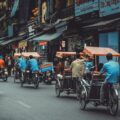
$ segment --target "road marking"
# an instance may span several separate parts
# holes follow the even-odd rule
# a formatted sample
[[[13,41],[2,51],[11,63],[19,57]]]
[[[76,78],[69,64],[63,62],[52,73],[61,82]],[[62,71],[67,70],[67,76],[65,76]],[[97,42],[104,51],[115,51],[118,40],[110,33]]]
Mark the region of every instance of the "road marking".
[[[31,106],[21,101],[17,101],[17,103],[18,103],[24,107],[30,109],[31,107]]]

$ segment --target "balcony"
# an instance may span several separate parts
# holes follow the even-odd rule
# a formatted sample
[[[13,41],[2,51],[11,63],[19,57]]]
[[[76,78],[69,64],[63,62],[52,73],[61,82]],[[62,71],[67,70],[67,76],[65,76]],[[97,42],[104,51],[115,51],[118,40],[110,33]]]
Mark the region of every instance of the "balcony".
[[[68,7],[55,12],[51,15],[49,19],[50,19],[50,23],[54,23],[55,22],[59,19],[62,19],[74,16],[74,5]]]
[[[60,19],[63,19],[69,17],[74,16],[74,6],[69,6],[71,7],[68,7],[64,9],[63,8],[60,12]]]

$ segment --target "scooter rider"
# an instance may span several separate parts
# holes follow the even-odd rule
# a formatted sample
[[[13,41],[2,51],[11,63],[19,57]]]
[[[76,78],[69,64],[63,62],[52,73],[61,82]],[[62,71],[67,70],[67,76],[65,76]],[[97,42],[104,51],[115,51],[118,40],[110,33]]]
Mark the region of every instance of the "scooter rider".
[[[111,85],[115,84],[119,82],[120,68],[119,63],[114,61],[113,62],[113,57],[111,53],[108,53],[106,56],[108,62],[104,64],[102,70],[101,68],[100,75],[101,75],[105,73],[106,75],[105,80],[101,88],[100,93],[100,98],[101,102],[105,102],[103,101],[105,96],[104,97],[104,93],[107,89],[107,86],[108,84]]]

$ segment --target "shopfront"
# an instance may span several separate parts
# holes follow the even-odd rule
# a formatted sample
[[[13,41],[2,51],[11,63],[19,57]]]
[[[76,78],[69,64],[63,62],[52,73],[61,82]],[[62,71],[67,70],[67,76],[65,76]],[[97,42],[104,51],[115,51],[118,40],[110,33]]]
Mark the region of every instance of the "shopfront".
[[[119,32],[105,32],[103,33],[99,33],[99,46],[102,47],[108,47],[113,49],[118,52],[119,52]],[[105,57],[101,57],[99,58],[100,62],[105,62],[106,60],[106,58]]]
[[[100,33],[99,31],[99,46],[102,47],[109,47],[113,49],[118,52],[120,52],[119,44],[120,40],[120,33],[119,35],[120,31],[117,28],[117,27],[116,23],[118,22],[116,22],[112,23],[112,24],[108,26],[107,30],[103,29]],[[115,19],[119,19],[120,9],[120,1],[118,0],[101,0],[100,3],[100,7],[99,14],[101,18],[104,18],[110,20],[108,19],[112,20]],[[105,61],[105,57],[101,57],[100,60],[101,61]],[[113,28],[115,29],[111,29],[111,27]]]

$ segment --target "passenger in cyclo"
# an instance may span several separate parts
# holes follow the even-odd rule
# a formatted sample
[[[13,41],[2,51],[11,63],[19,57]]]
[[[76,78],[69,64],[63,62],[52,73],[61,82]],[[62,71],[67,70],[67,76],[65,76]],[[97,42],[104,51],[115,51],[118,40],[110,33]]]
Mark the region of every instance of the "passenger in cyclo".
[[[35,58],[31,55],[30,54],[29,59],[27,62],[27,68],[25,68],[30,70],[30,78],[32,78],[32,73],[36,72],[37,71],[38,72],[39,71],[39,67],[37,59]]]
[[[84,74],[84,78],[89,81],[90,80],[92,79],[91,70],[91,69],[93,66],[92,58],[90,56],[86,55],[84,60],[85,68]]]
[[[70,66],[70,58],[66,57],[68,58],[65,58],[64,65],[64,69],[67,68],[71,67]]]
[[[21,77],[21,74],[23,71],[24,73],[27,65],[26,62],[26,60],[21,54],[16,61],[15,64],[16,69],[19,73],[20,76],[18,77]]]
[[[76,59],[71,63],[70,68],[72,72],[72,78],[71,87],[74,89],[76,89],[76,82],[78,82],[78,79],[81,80],[83,76],[85,69],[84,61],[81,57],[80,59],[80,54],[78,53],[76,53]]]
[[[104,98],[108,98],[108,96],[106,96],[108,92],[108,86],[111,86],[119,82],[120,71],[120,67],[118,62],[113,61],[113,57],[111,53],[108,53],[106,56],[108,62],[105,63],[102,68],[100,72],[96,74],[103,75],[101,74],[105,74],[105,79],[101,87],[100,92],[100,100],[102,104],[104,102]]]
[[[56,58],[55,65],[54,63],[55,67],[55,74],[58,75],[58,74],[61,75],[59,74],[63,75],[64,65],[62,58]]]
[[[23,72],[24,73],[26,69],[27,65],[27,62],[25,57],[24,59],[23,55],[19,61],[19,65],[21,72]]]

